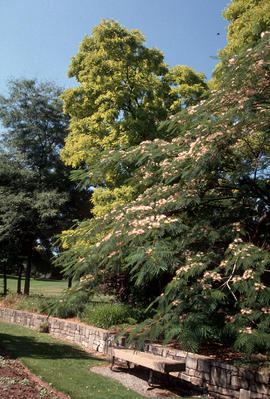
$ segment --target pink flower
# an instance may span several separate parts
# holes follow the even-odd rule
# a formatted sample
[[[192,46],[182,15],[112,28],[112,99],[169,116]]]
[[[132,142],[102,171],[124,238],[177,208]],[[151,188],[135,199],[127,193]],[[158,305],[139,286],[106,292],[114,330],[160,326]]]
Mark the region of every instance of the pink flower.
[[[114,250],[112,253],[108,255],[108,258],[110,258],[116,254],[116,252]]]

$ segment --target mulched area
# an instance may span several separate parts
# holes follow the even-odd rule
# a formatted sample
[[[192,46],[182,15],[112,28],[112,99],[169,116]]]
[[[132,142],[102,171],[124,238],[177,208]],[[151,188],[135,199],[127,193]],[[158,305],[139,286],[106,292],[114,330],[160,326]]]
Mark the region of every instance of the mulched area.
[[[49,385],[33,374],[25,367],[22,364],[19,360],[15,359],[6,352],[0,348],[0,398],[3,399],[70,399],[68,396],[55,390]]]

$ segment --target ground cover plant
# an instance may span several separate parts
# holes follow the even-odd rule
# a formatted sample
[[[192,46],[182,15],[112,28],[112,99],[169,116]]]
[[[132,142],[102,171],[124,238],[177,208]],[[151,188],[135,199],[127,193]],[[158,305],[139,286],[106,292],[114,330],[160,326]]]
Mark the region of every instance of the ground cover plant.
[[[107,329],[116,326],[133,325],[142,320],[142,312],[140,312],[128,304],[116,303],[112,301],[110,296],[94,296],[82,291],[79,295],[73,296],[66,295],[58,297],[49,297],[37,294],[28,296],[13,294],[8,295],[0,299],[0,305],[5,307],[48,315],[65,319],[75,317],[87,324]]]
[[[120,384],[108,378],[95,374],[90,371],[91,367],[108,363],[81,350],[78,346],[70,344],[54,339],[46,334],[42,334],[22,327],[6,323],[0,322],[0,337],[1,347],[9,352],[22,362],[29,370],[49,383],[54,388],[68,395],[73,399],[102,399],[106,398],[111,399],[138,399],[144,397],[124,387]],[[53,397],[46,396],[44,391],[44,397],[49,399],[53,399]],[[0,393],[1,391],[1,376],[0,378]],[[7,384],[8,380],[2,382]],[[27,385],[27,380],[23,382]]]
[[[4,306],[11,307],[15,309],[39,313],[62,318],[69,318],[76,317],[88,324],[103,328],[109,328],[116,325],[123,324],[134,324],[142,319],[142,310],[140,313],[130,305],[115,303],[115,296],[105,295],[83,291],[78,292],[76,295],[72,295],[73,289],[67,290],[67,280],[32,279],[31,284],[31,295],[20,295],[16,294],[17,280],[17,276],[9,276],[7,280],[10,294],[0,297],[0,303]]]
[[[0,348],[0,389],[1,399],[21,399],[25,398],[30,399],[40,399],[44,398],[51,399],[63,399],[62,394],[59,394],[48,385],[31,373],[23,366],[21,362],[8,354]]]
[[[32,295],[28,296],[13,294],[11,294],[4,297],[0,298],[0,302],[1,306],[15,309],[28,311],[31,312],[42,313],[46,313],[45,310],[49,303],[50,303],[50,299],[41,295]]]

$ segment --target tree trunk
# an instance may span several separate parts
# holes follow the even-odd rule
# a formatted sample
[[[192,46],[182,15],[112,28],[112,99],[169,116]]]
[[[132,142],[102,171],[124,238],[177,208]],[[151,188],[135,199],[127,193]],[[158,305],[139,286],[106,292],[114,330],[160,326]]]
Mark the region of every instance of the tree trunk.
[[[23,265],[21,262],[18,266],[18,273],[17,288],[17,294],[22,294],[21,287],[22,274],[23,270]]]
[[[69,277],[68,280],[68,288],[71,288],[72,286],[72,277]]]
[[[30,244],[29,248],[27,261],[25,275],[24,291],[24,295],[29,295],[30,291],[30,279],[31,275],[32,259],[32,245]]]
[[[5,262],[4,261],[3,272],[3,292],[4,296],[6,296],[8,291],[7,290],[7,270]]]

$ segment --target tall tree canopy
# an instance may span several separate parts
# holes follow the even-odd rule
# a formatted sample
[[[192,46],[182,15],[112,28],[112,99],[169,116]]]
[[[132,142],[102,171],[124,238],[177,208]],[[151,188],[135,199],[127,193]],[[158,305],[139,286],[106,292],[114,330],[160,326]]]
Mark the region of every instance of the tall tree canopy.
[[[182,102],[201,97],[207,90],[205,75],[196,73],[188,67],[169,71],[163,60],[163,55],[158,49],[150,49],[144,46],[144,36],[137,30],[129,31],[114,21],[103,20],[98,26],[93,29],[92,35],[86,36],[80,45],[78,53],[72,60],[69,71],[69,77],[75,77],[79,84],[77,88],[66,90],[62,97],[64,101],[64,110],[70,117],[70,131],[65,141],[65,146],[61,153],[62,158],[66,164],[83,168],[77,176],[84,177],[83,170],[94,186],[107,187],[105,192],[101,189],[94,194],[93,199],[97,214],[104,213],[111,203],[125,202],[131,200],[133,191],[126,182],[132,171],[123,169],[121,163],[98,173],[101,160],[108,155],[109,151],[116,150],[120,151],[145,140],[163,136],[165,132],[158,128],[160,122],[166,120],[167,116],[173,112],[173,104],[182,95]],[[172,90],[171,85],[179,86],[180,82],[184,90]]]
[[[236,52],[245,44],[260,40],[260,33],[270,29],[270,4],[268,0],[232,0],[224,12],[223,17],[230,22],[228,29],[228,33],[227,37],[228,43],[226,47],[220,52],[221,57],[228,55],[233,52]]]
[[[157,122],[166,119],[169,86],[163,79],[168,70],[163,61],[163,55],[158,49],[148,49],[143,45],[144,39],[143,35],[137,30],[129,31],[114,21],[103,21],[93,30],[92,36],[86,36],[80,45],[77,56],[73,57],[69,72],[69,77],[75,77],[81,86],[67,90],[62,97],[64,101],[64,110],[71,116],[70,132],[66,140],[65,147],[62,152],[62,159],[73,166],[91,162],[93,158],[100,157],[100,153],[105,150],[117,149],[139,143],[147,138],[154,138],[157,134]]]
[[[2,124],[6,129],[2,134],[2,143],[9,152],[13,152],[15,157],[22,160],[30,170],[37,171],[41,178],[52,173],[54,168],[61,164],[59,157],[59,152],[64,143],[64,139],[68,125],[68,117],[63,114],[62,109],[62,102],[58,99],[63,90],[50,83],[39,83],[34,80],[15,80],[9,82],[9,97],[0,96],[0,116]]]

